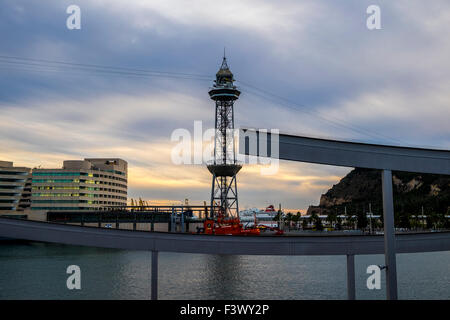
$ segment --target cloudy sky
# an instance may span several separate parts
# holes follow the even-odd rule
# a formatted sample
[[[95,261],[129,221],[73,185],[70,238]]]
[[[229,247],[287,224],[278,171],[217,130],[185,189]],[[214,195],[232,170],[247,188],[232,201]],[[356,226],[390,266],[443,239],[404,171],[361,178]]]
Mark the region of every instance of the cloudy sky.
[[[126,0],[1,0],[0,5],[0,158],[22,166],[60,167],[63,160],[90,157],[119,157],[129,161],[129,197],[175,203],[188,197],[193,203],[209,199],[211,176],[203,165],[173,165],[170,153],[175,144],[169,139],[174,129],[183,128],[193,132],[194,121],[202,120],[204,129],[213,126],[214,106],[207,93],[226,47],[228,62],[243,93],[235,105],[236,127],[275,128],[288,133],[376,143],[450,148],[450,4],[448,0],[346,1],[294,1]],[[318,202],[320,196],[351,169],[282,161],[277,175],[262,176],[258,166],[246,166],[237,177],[241,208],[282,203],[283,207],[303,209]],[[66,28],[67,7],[73,3],[81,7],[81,30],[70,30]],[[381,30],[368,30],[366,9],[371,3],[381,7]]]

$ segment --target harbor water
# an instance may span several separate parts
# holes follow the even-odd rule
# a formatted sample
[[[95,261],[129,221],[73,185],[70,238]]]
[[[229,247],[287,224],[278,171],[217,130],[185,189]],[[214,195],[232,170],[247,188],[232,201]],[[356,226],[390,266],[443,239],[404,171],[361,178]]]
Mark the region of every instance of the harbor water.
[[[160,252],[159,257],[159,299],[166,299],[346,299],[346,256],[232,256],[168,253]],[[1,241],[0,246],[0,299],[150,299],[150,286],[151,256],[150,252],[95,248],[33,242]],[[450,299],[450,251],[429,253],[397,254],[398,289],[400,299]],[[366,272],[369,265],[384,265],[384,255],[363,255],[355,257],[356,271],[356,299],[385,299],[385,285],[384,272],[381,273],[381,289],[368,289],[366,283],[369,276]],[[69,276],[66,272],[68,265],[78,265],[81,270],[81,290],[69,290],[66,285],[66,281]]]

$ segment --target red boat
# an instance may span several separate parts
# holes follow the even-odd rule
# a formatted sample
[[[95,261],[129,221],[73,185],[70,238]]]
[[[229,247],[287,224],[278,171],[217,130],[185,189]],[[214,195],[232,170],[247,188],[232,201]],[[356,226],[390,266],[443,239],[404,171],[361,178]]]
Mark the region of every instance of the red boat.
[[[256,228],[244,228],[239,218],[223,218],[219,217],[216,222],[211,219],[205,220],[204,225],[204,234],[228,235],[260,235],[260,229]]]
[[[259,235],[261,230],[255,227],[245,229],[239,218],[229,217],[231,218],[224,217],[223,211],[220,207],[218,211],[218,216],[217,220],[211,219],[205,219],[203,228],[197,230],[197,233],[211,234],[222,235]]]
[[[239,218],[224,218],[220,209],[217,221],[210,219],[206,219],[204,223],[203,234],[229,235],[237,235],[256,236],[260,234],[262,228],[267,228],[271,230],[276,231],[276,235],[282,235],[283,231],[277,228],[273,228],[265,226],[261,226],[257,225],[255,217],[255,223],[253,227],[245,228],[244,227]]]

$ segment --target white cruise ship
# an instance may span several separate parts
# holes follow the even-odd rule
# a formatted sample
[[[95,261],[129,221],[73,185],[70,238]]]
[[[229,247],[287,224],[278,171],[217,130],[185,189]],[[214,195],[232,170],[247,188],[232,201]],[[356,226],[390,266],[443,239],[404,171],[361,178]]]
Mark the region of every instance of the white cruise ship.
[[[275,221],[276,214],[279,212],[275,210],[273,205],[269,205],[265,210],[261,210],[257,208],[252,208],[244,210],[239,212],[239,216],[241,221],[244,225],[249,227],[254,224],[256,218],[258,225],[264,225],[270,227],[277,227],[279,222]]]

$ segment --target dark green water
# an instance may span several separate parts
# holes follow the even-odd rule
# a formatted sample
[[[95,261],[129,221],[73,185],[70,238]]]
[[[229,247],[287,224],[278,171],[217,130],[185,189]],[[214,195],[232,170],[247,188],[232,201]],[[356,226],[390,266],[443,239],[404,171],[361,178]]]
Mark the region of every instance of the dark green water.
[[[159,253],[159,299],[346,299],[346,258],[342,256],[301,256],[297,257],[253,256],[228,256],[189,254]],[[146,252],[95,248],[38,243],[0,243],[0,299],[150,299],[150,253]],[[450,251],[437,253],[397,254],[397,260],[399,295],[400,299],[450,299]],[[384,255],[372,255],[368,256],[356,256],[357,299],[385,299],[384,273],[382,272],[381,290],[369,290],[366,286],[366,267],[375,264],[380,265],[384,264]],[[67,277],[66,268],[70,265],[78,265],[81,269],[81,290],[67,290],[66,283]]]

